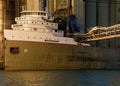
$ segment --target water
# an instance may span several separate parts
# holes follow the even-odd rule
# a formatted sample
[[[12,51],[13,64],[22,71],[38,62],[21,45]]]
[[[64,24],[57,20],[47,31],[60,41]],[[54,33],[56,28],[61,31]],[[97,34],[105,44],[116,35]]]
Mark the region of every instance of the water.
[[[0,71],[0,86],[120,86],[120,70],[58,70],[56,71]]]

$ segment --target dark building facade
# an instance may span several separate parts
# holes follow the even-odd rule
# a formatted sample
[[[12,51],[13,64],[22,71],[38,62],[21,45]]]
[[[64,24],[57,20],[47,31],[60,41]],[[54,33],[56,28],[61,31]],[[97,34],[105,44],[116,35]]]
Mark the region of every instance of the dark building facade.
[[[85,0],[85,32],[87,32],[90,27],[99,26],[110,26],[115,24],[119,24],[120,22],[120,0]],[[112,39],[108,39],[102,40],[91,42],[91,45],[92,43],[95,47],[96,46],[111,48],[120,48],[120,38],[114,38]]]
[[[119,18],[119,13],[120,12],[116,11],[120,9],[118,4],[120,3],[119,0],[118,1],[116,0],[85,0],[85,27],[88,28],[95,26],[109,26],[111,25],[118,24],[120,19]]]

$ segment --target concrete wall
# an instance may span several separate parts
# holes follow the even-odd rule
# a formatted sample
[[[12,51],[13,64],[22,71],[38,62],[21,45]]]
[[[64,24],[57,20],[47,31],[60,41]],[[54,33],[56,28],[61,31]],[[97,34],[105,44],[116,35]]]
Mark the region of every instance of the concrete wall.
[[[85,29],[84,25],[85,27],[85,3],[81,0],[73,0],[72,3],[73,11],[72,9],[73,13],[74,14],[75,14],[77,18],[77,24],[79,29],[81,33],[84,33],[85,32],[84,27]]]
[[[120,3],[119,5],[120,1],[120,0],[117,0],[115,1],[119,3],[117,4],[116,5],[116,11],[115,9],[116,17],[116,23],[120,23]]]
[[[97,3],[97,13],[98,11],[97,16],[97,22],[98,24],[96,25],[101,26],[108,26],[109,24],[109,19],[110,15],[109,14],[109,9],[110,11],[109,6],[110,6],[108,1],[107,0],[105,1],[98,0]]]
[[[120,1],[120,0],[87,0],[85,2],[85,15],[86,17],[85,18],[86,22],[85,26],[86,24],[86,28],[89,28],[93,26],[107,26],[117,24],[120,20],[120,12],[118,12],[118,10],[120,7],[119,2],[117,1]]]
[[[116,6],[118,5],[118,6],[120,6],[119,4],[115,4],[115,3],[118,3],[116,2],[117,0],[110,0],[111,2],[110,2],[111,4],[109,5],[110,7],[109,9],[110,9],[110,21],[109,21],[109,25],[114,25],[114,24],[118,24],[118,21],[117,20],[118,18],[116,17],[116,14],[118,14],[118,13],[116,13],[116,10],[117,10],[117,12],[119,11],[117,10]],[[120,20],[120,17],[119,20]],[[120,0],[119,1],[120,1]],[[120,16],[120,15],[119,15]],[[117,18],[117,19],[116,18]]]
[[[86,30],[85,30],[87,33],[87,29],[91,27],[96,26],[97,22],[97,6],[96,8],[97,4],[97,0],[92,1],[94,0],[86,0],[85,3],[85,26]]]

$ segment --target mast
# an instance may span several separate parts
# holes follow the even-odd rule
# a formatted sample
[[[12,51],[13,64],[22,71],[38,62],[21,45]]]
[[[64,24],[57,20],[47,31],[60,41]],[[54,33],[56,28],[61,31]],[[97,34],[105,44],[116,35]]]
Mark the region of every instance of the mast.
[[[68,0],[68,13],[67,20],[66,31],[66,35],[68,38],[69,32],[69,27],[70,23],[69,25],[70,21],[70,17],[71,11],[70,13],[71,7],[71,0]]]

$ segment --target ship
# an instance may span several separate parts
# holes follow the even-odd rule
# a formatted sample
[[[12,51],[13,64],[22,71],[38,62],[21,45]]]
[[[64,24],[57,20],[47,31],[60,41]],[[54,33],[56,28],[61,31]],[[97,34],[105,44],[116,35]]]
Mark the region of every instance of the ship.
[[[5,56],[4,69],[7,70],[50,70],[69,69],[116,69],[120,68],[120,49],[103,48],[91,46],[89,43],[85,43],[79,42],[74,39],[74,37],[65,36],[65,34],[63,30],[59,30],[58,27],[58,23],[54,22],[54,18],[50,16],[48,12],[46,11],[31,11],[25,10],[21,12],[21,16],[15,18],[16,24],[12,24],[11,27],[13,29],[4,29],[4,48]]]

